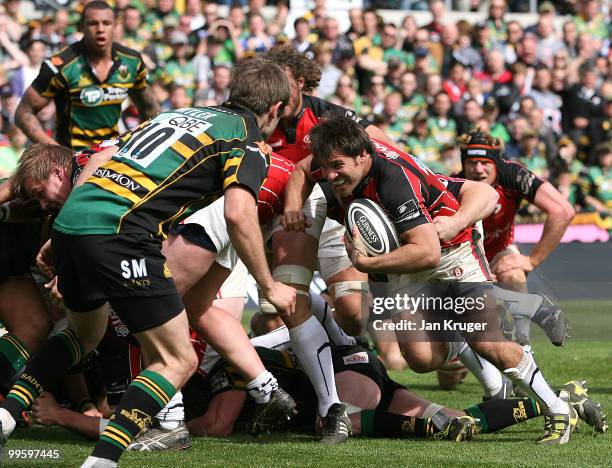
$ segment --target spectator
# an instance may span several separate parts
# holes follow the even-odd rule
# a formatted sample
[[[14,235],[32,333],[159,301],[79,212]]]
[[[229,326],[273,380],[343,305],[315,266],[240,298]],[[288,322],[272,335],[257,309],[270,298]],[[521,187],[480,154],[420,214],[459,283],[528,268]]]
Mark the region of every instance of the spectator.
[[[537,176],[545,180],[549,178],[550,173],[548,167],[547,160],[544,154],[544,144],[540,142],[537,132],[530,128],[523,133],[520,146],[521,152],[521,156],[519,160],[523,165]]]
[[[351,76],[344,74],[338,80],[335,93],[329,97],[329,101],[345,108],[354,110],[358,115],[362,115],[363,107],[363,102],[361,96],[356,92],[355,85]]]
[[[552,80],[552,75],[550,69],[543,65],[537,67],[532,90],[529,95],[534,101],[535,106],[543,111],[543,123],[546,128],[553,131],[557,135],[561,135],[561,114],[562,98],[551,90]]]
[[[329,17],[325,19],[321,40],[329,41],[333,49],[332,56],[332,63],[337,63],[340,58],[342,51],[354,54],[353,44],[349,38],[346,35],[340,34],[338,23],[336,19]]]
[[[481,106],[476,99],[472,98],[468,98],[465,102],[463,106],[463,114],[457,121],[457,133],[461,135],[470,131],[475,127],[478,120],[483,117],[483,111]]]
[[[587,62],[580,66],[580,82],[570,88],[564,96],[563,107],[563,127],[564,133],[567,133],[578,146],[578,157],[584,160],[588,159],[589,154],[592,149],[591,142],[591,137],[592,133],[589,126],[602,116],[602,99],[598,92],[596,84],[597,76],[592,63]]]
[[[135,7],[130,5],[124,10],[123,17],[123,26],[124,34],[121,42],[127,47],[131,48],[140,52],[143,52],[150,39],[150,33],[142,27],[142,19],[141,12]]]
[[[461,172],[462,168],[459,149],[455,142],[453,142],[442,146],[440,150],[440,161],[442,165],[442,173],[446,175],[452,175],[457,174]]]
[[[579,0],[578,5],[578,14],[574,16],[573,20],[576,25],[577,32],[586,32],[595,38],[602,40],[608,38],[608,25],[607,25],[598,0]]]
[[[402,49],[407,52],[413,52],[413,47],[415,40],[416,33],[418,29],[416,21],[412,15],[406,15],[402,21],[400,31],[400,37],[402,41]]]
[[[192,98],[196,83],[196,71],[193,60],[189,58],[189,41],[187,35],[181,31],[176,30],[172,34],[169,42],[174,51],[174,53],[163,69],[160,75],[163,83],[168,86],[172,84],[176,84],[184,87]]]
[[[486,120],[489,131],[486,133],[490,133],[492,137],[497,138],[505,144],[510,140],[510,136],[504,123],[498,120],[499,114],[499,107],[494,97],[490,96],[485,102],[483,109],[483,118]]]
[[[448,79],[443,82],[442,88],[448,95],[452,103],[455,104],[459,102],[466,90],[466,86],[465,79],[466,71],[464,66],[461,62],[457,61],[451,67]]]
[[[511,137],[505,148],[505,152],[504,155],[506,159],[513,160],[518,160],[522,155],[521,143],[523,139],[523,135],[529,130],[529,125],[527,119],[521,116],[516,116],[510,123],[508,129]]]
[[[505,62],[511,65],[515,63],[518,58],[517,55],[517,49],[524,35],[524,31],[522,25],[517,21],[514,20],[507,23],[507,40],[502,46]]]
[[[363,14],[363,9],[354,7],[349,9],[349,21],[350,25],[349,28],[345,34],[351,41],[354,41],[364,33]]]
[[[485,62],[486,62],[485,69],[481,71],[476,71],[473,76],[480,81],[481,81],[483,89],[486,94],[492,93],[495,85],[509,83],[512,79],[512,75],[506,68],[503,53],[499,50],[495,49],[487,52]]]
[[[311,50],[312,44],[309,39],[311,33],[310,26],[307,20],[303,17],[298,17],[294,22],[294,27],[295,37],[291,41],[292,45],[297,51],[301,53],[305,53]]]
[[[5,71],[15,69],[21,66],[28,66],[28,57],[19,48],[16,43],[18,41],[13,41],[8,31],[9,25],[7,16],[3,13],[0,13],[0,66],[2,66]]]
[[[612,146],[609,141],[599,145],[595,150],[595,154],[597,165],[591,166],[583,182],[585,198],[586,204],[592,209],[609,216],[612,215]]]
[[[401,93],[396,92],[392,92],[385,96],[383,109],[381,114],[383,123],[385,121],[385,129],[386,133],[391,139],[397,143],[402,143],[412,128],[412,123],[402,115],[401,111],[402,101],[402,97]]]
[[[206,21],[205,17],[202,13],[202,5],[200,0],[186,0],[185,5],[185,14],[189,21],[190,31],[194,31],[200,28],[205,25]]]
[[[442,63],[441,72],[443,77],[448,77],[450,73],[450,69],[454,61],[454,53],[458,43],[459,33],[456,24],[452,23],[445,24],[442,30],[440,43],[442,47]]]
[[[439,91],[435,96],[432,107],[432,115],[427,119],[427,124],[430,134],[437,143],[438,148],[446,144],[451,144],[455,142],[457,135],[457,128],[455,120],[449,116],[452,104],[447,93],[443,91]]]
[[[507,39],[507,23],[504,18],[506,10],[506,0],[491,0],[489,7],[489,14],[486,23],[486,27],[489,32],[489,36],[492,41],[496,43],[504,43]]]
[[[248,33],[241,43],[245,53],[256,54],[265,52],[274,46],[275,40],[265,32],[265,22],[263,16],[258,13],[250,13],[248,23]]]
[[[564,49],[564,44],[557,36],[553,22],[553,15],[549,14],[541,14],[535,28],[535,32],[538,44],[536,56],[538,61],[549,67],[551,67],[553,63],[553,58],[556,53]]]
[[[28,60],[28,64],[15,70],[11,78],[11,89],[18,99],[20,100],[25,91],[32,83],[39,73],[43,62],[47,54],[48,49],[47,44],[40,40],[31,40],[26,46],[25,50]]]
[[[402,98],[401,113],[401,118],[407,121],[409,121],[418,113],[422,110],[426,109],[427,103],[423,95],[417,92],[417,84],[416,75],[412,72],[405,72],[400,79],[400,90]]]
[[[317,95],[323,98],[333,93],[337,86],[338,81],[343,72],[332,63],[332,47],[330,43],[326,41],[316,43],[313,48],[314,60],[321,69],[321,76],[319,85],[317,89]]]
[[[430,133],[428,126],[428,116],[426,111],[420,111],[414,118],[414,128],[406,140],[406,146],[409,152],[425,162],[434,172],[438,172],[443,168],[440,163],[439,146],[436,140]]]
[[[429,10],[432,16],[432,21],[424,27],[429,33],[429,40],[437,43],[441,41],[441,37],[444,27],[442,20],[446,13],[445,8],[445,4],[443,0],[431,0],[429,3]]]
[[[564,45],[565,49],[569,54],[570,57],[577,57],[577,44],[578,30],[575,22],[571,20],[563,22],[562,33],[562,38]]]

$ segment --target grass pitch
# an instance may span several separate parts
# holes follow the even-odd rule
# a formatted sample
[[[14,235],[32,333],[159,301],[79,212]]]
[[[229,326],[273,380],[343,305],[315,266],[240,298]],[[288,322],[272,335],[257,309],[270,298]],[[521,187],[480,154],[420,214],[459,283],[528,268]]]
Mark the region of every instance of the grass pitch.
[[[543,419],[537,418],[496,434],[478,436],[476,440],[468,443],[454,443],[430,440],[393,440],[353,438],[343,445],[328,447],[320,446],[314,437],[297,434],[278,434],[254,439],[245,435],[237,435],[227,440],[213,439],[196,439],[191,449],[183,452],[138,454],[126,453],[121,460],[121,467],[162,467],[237,466],[270,467],[317,466],[359,467],[380,466],[391,467],[428,465],[435,466],[612,466],[612,437],[610,433],[595,436],[591,428],[582,423],[568,444],[558,447],[539,447],[532,441],[542,433]],[[575,336],[562,348],[555,348],[536,333],[533,344],[536,359],[547,378],[554,387],[573,379],[587,379],[591,397],[600,402],[607,413],[612,413],[612,301],[582,302],[564,303]],[[26,429],[18,429],[4,448],[2,464],[15,466],[79,466],[92,449],[93,444],[61,428],[37,427]],[[435,374],[419,375],[407,371],[392,373],[393,377],[421,395],[441,404],[461,409],[480,400],[482,393],[476,380],[470,375],[457,390],[448,392],[437,389]],[[35,463],[9,461],[7,456],[10,449],[59,449],[63,460],[53,463],[45,459]]]

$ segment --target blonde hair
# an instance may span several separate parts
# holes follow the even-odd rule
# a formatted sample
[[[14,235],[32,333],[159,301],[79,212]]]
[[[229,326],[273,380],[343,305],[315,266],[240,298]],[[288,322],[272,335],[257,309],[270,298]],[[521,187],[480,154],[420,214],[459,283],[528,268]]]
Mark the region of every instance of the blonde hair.
[[[16,170],[11,179],[12,183],[12,190],[15,195],[25,195],[24,185],[28,180],[34,183],[41,183],[46,181],[50,175],[54,166],[69,169],[74,153],[72,149],[63,146],[51,144],[39,143],[31,146],[25,150],[20,159]]]

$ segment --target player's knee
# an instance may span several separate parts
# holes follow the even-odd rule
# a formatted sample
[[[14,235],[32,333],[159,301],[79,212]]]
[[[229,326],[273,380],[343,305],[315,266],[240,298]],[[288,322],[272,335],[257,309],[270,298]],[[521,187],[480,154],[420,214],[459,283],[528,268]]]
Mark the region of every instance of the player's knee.
[[[277,315],[276,316],[266,315],[260,313],[256,313],[251,317],[250,325],[252,332],[254,336],[259,336],[267,333],[278,328],[283,325],[282,319]]]
[[[185,347],[185,349],[177,359],[179,365],[177,368],[182,370],[181,376],[184,382],[188,380],[190,376],[194,374],[197,369],[199,364],[197,355],[194,350],[192,346]]]
[[[424,356],[421,356],[416,353],[408,352],[404,349],[401,349],[401,353],[409,368],[413,371],[420,374],[427,373],[431,372],[435,370],[435,366],[433,366],[431,360]]]
[[[496,275],[499,282],[506,283],[526,283],[526,276],[524,271],[520,269],[514,269],[503,273]]]

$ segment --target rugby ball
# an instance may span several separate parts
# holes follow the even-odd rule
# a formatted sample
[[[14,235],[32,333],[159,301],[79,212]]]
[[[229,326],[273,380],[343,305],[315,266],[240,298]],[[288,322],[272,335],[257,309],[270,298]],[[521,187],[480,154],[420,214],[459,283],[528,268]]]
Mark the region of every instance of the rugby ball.
[[[400,241],[393,223],[382,208],[372,200],[362,198],[352,201],[346,212],[345,223],[348,238],[352,243],[352,235],[353,227],[357,227],[360,234],[365,244],[367,252],[371,256],[376,256],[388,253],[399,247]]]

